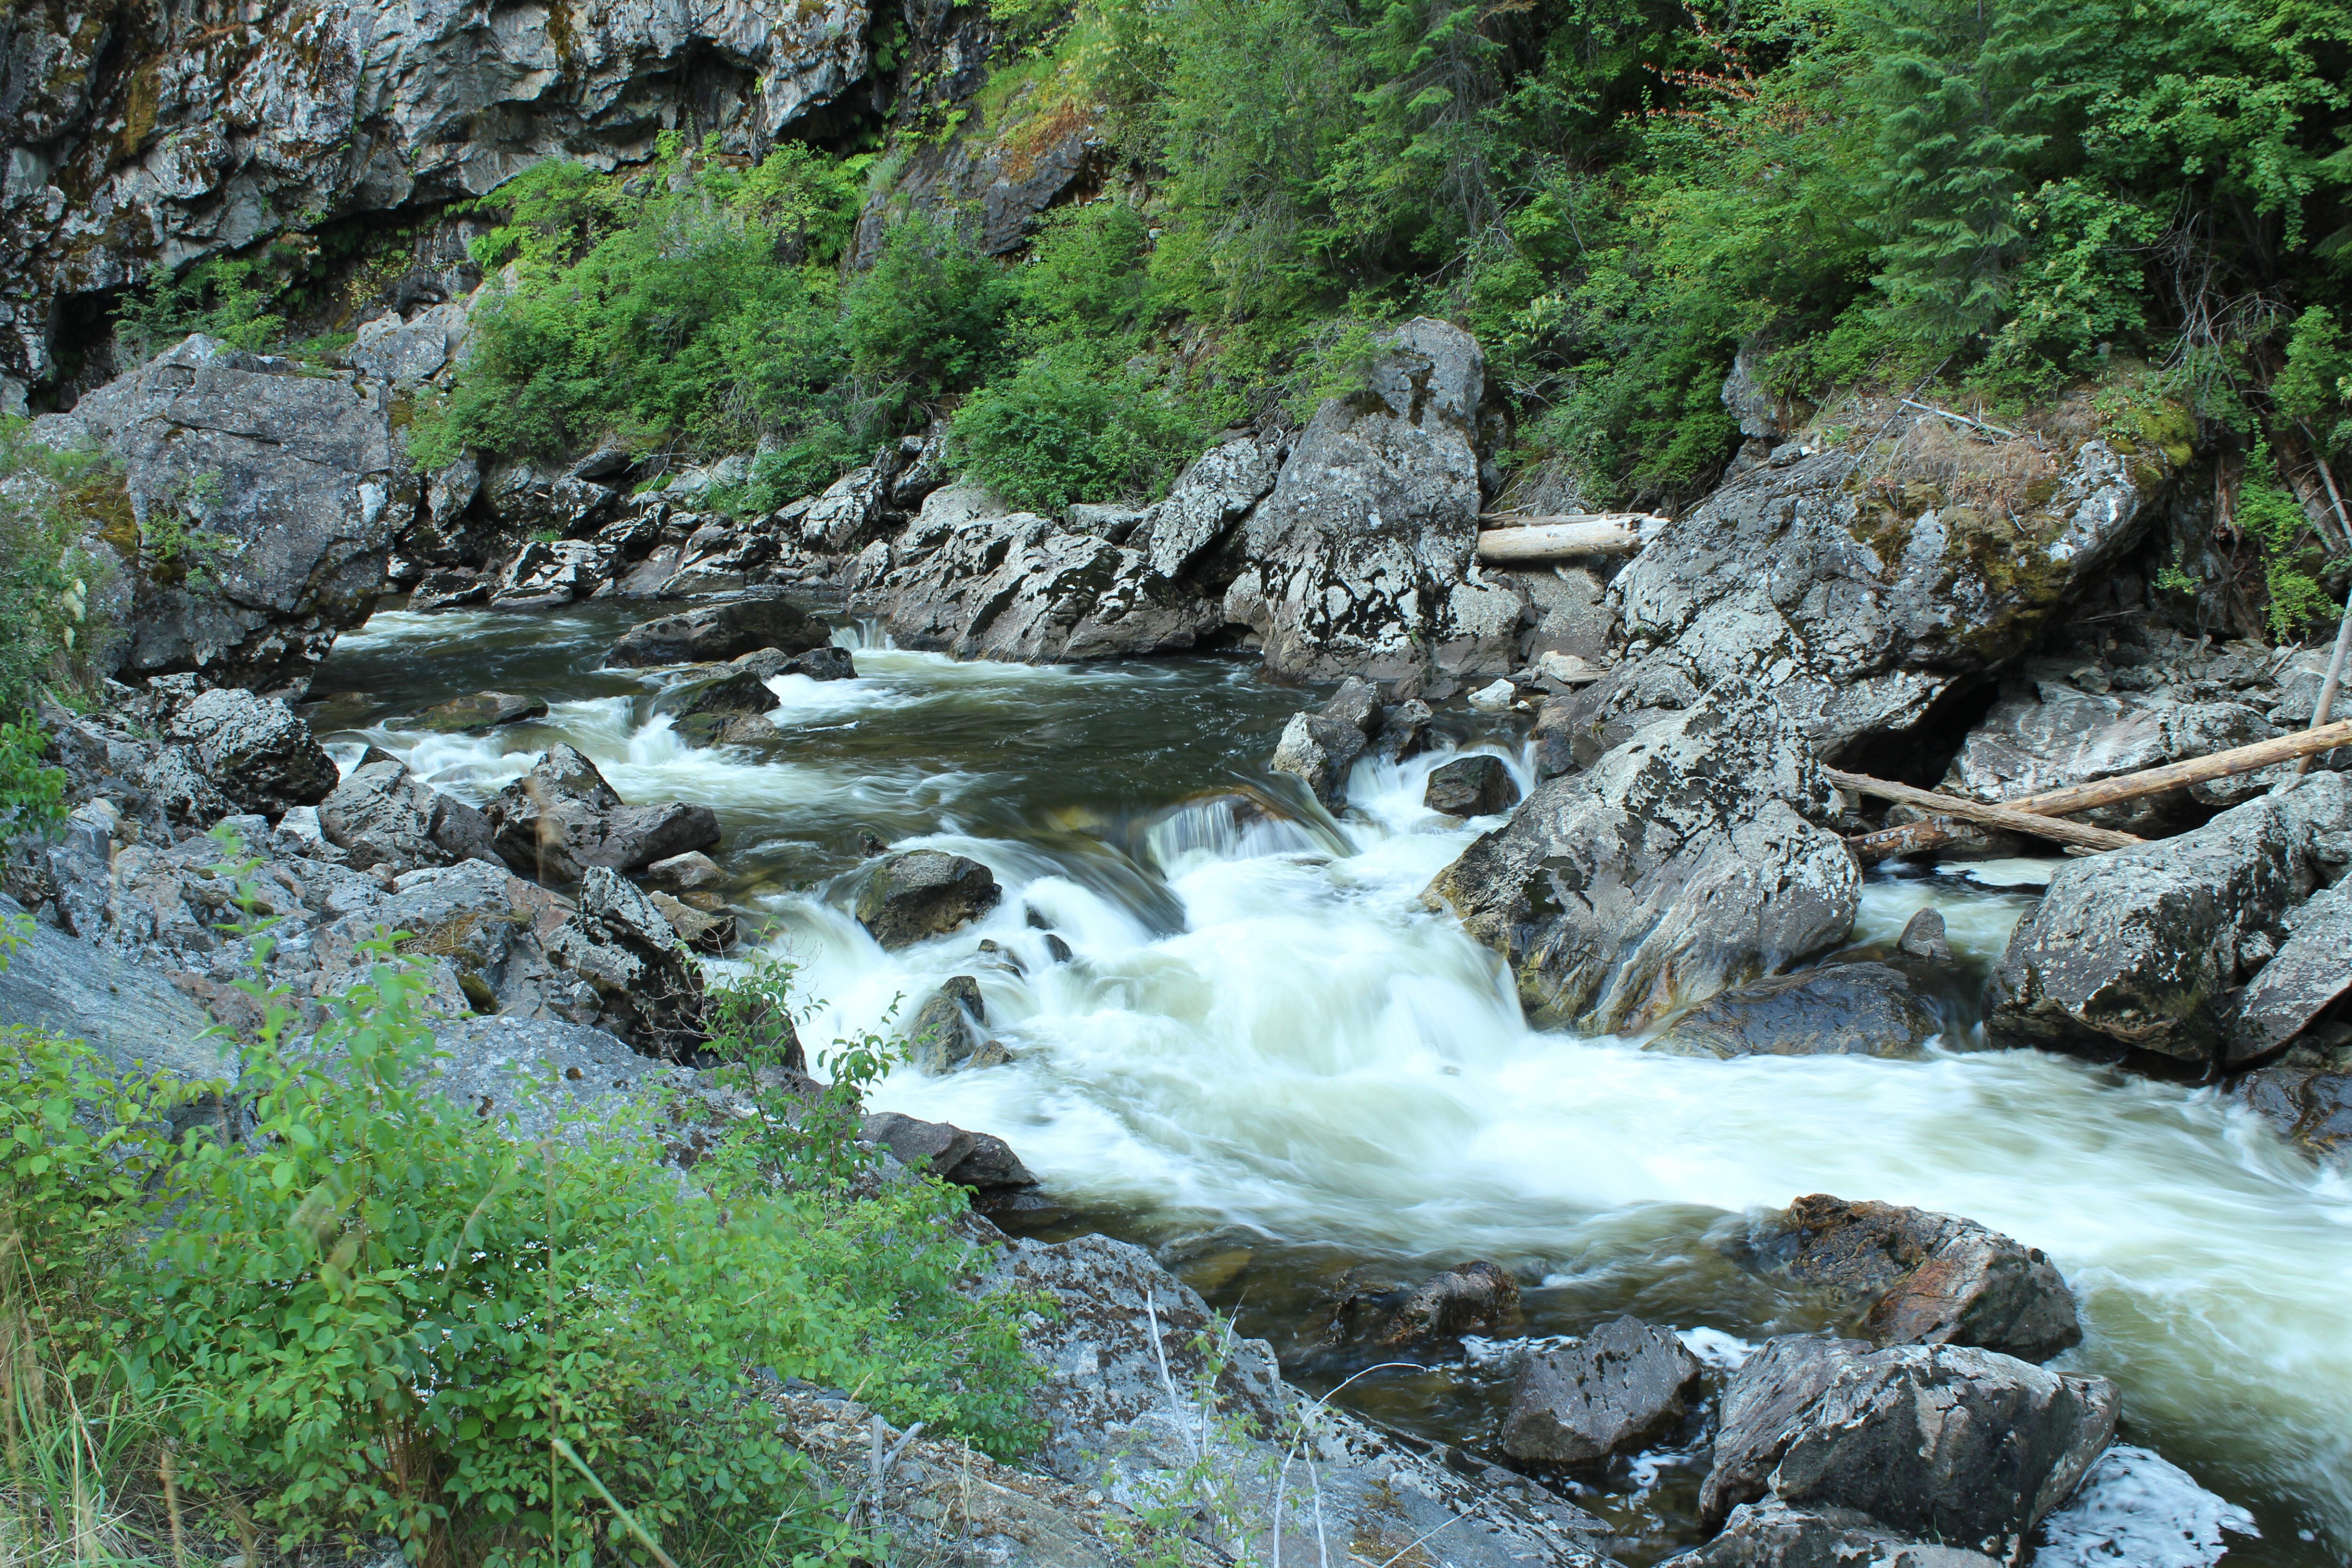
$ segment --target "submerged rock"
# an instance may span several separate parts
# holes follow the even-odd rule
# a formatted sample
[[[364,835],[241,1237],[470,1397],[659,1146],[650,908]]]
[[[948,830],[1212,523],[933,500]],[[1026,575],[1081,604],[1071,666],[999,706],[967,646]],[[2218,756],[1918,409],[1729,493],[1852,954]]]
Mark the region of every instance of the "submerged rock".
[[[1520,1368],[1502,1429],[1501,1447],[1515,1458],[1557,1464],[1587,1463],[1631,1449],[1677,1425],[1686,1415],[1702,1376],[1701,1364],[1673,1333],[1624,1315],[1595,1331],[1568,1351],[1529,1353]]]
[[[750,596],[638,624],[623,635],[608,656],[607,664],[618,668],[641,668],[677,664],[726,662],[756,649],[773,648],[793,655],[828,645],[831,633],[798,605],[778,595]]]
[[[428,709],[410,721],[416,728],[440,733],[454,733],[501,727],[548,716],[548,703],[538,698],[495,691],[485,691],[449,700]]]
[[[1894,1058],[1919,1058],[1926,1042],[1944,1027],[1907,975],[1882,963],[1835,963],[1793,974],[1771,977],[1720,993],[1685,1013],[1643,1048],[1667,1054],[1729,1058],[1754,1055],[1804,1056],[1843,1054]]]
[[[1391,1348],[1417,1347],[1481,1331],[1492,1331],[1500,1328],[1517,1311],[1520,1293],[1517,1281],[1506,1270],[1486,1260],[1472,1260],[1436,1274],[1415,1288],[1399,1308],[1381,1342]]]
[[[1426,784],[1423,804],[1430,809],[1460,817],[1492,816],[1508,809],[1520,799],[1520,793],[1505,763],[1498,757],[1484,753],[1461,756],[1433,770]]]
[[[1972,1345],[2039,1363],[2078,1343],[2083,1338],[2073,1293],[2046,1255],[1968,1219],[1891,1205],[1811,1194],[1760,1220],[1750,1231],[1748,1242],[1767,1271],[1806,1284],[1832,1286],[1863,1313],[1860,1328],[1879,1345],[1912,1343]]]
[[[895,949],[953,931],[996,908],[1003,893],[987,868],[975,860],[938,850],[919,849],[890,856],[869,874],[856,900],[856,917],[883,948]]]
[[[1532,1012],[1540,1019],[1598,1034],[1639,1027],[1682,1005],[1756,978],[1846,936],[1859,905],[1860,874],[1842,838],[1827,828],[1832,794],[1795,725],[1772,699],[1723,696],[1650,727],[1583,773],[1545,780],[1506,825],[1483,836],[1427,889],[1426,901],[1455,910],[1472,937],[1503,952]]]
[[[720,837],[714,812],[708,806],[674,803],[632,806],[622,801],[590,759],[569,744],[557,744],[541,755],[530,771],[504,788],[487,810],[498,852],[519,874],[565,883],[581,880],[591,867],[632,871],[682,853],[713,847]]]

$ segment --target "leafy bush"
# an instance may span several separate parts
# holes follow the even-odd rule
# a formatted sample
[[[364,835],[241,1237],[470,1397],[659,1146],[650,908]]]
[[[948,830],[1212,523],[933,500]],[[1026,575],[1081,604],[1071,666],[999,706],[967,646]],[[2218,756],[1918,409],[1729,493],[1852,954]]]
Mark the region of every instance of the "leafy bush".
[[[26,421],[0,417],[0,721],[23,714],[45,687],[70,699],[93,690],[103,676],[103,656],[121,634],[105,614],[119,573],[110,555],[95,546],[102,539],[117,552],[136,556],[141,536],[118,470],[105,454],[93,450],[58,451],[32,439]]]
[[[976,393],[954,416],[954,437],[964,468],[1007,505],[1057,516],[1072,500],[1155,500],[1181,464],[1197,453],[1207,434],[1202,415],[1183,399],[1171,395],[1129,367],[1108,365],[1080,345],[1042,352],[1024,363],[1013,374]]]

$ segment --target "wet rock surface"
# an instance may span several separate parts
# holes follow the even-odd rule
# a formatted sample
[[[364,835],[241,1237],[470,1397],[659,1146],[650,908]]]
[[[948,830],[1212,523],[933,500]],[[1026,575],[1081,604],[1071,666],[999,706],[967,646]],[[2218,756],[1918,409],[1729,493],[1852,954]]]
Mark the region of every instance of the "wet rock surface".
[[[495,691],[486,691],[436,704],[412,721],[419,728],[445,733],[470,732],[547,717],[548,704],[541,699]]]
[[[1474,938],[1503,953],[1531,1011],[1540,1019],[1598,1034],[1642,1026],[1682,1005],[1757,978],[1846,935],[1859,903],[1860,874],[1840,837],[1827,829],[1832,795],[1794,722],[1773,700],[1719,697],[1646,730],[1585,773],[1542,782],[1507,825],[1485,835],[1430,885],[1428,900],[1454,909]]]
[[[1701,1364],[1674,1334],[1628,1316],[1601,1326],[1568,1351],[1528,1354],[1515,1381],[1500,1436],[1503,1450],[1517,1459],[1551,1464],[1584,1464],[1631,1449],[1682,1421],[1701,1382]]]
[[[987,1194],[1034,1186],[1038,1183],[1004,1142],[992,1134],[972,1132],[949,1123],[929,1122],[893,1111],[865,1116],[859,1135],[864,1141],[886,1148],[901,1164]]]
[[[1757,1261],[1765,1271],[1802,1283],[1832,1287],[1863,1313],[1859,1326],[1876,1344],[1958,1344],[1980,1347],[2039,1363],[2082,1342],[2074,1294],[2046,1255],[1964,1218],[1875,1202],[1850,1202],[1825,1194],[1811,1194],[1757,1222],[1748,1238]]]
[[[1282,731],[1270,764],[1272,771],[1298,778],[1322,805],[1334,811],[1345,805],[1349,770],[1380,728],[1383,718],[1371,685],[1351,677],[1319,710],[1294,714]]]
[[[632,805],[622,801],[590,759],[570,745],[558,744],[543,753],[528,773],[505,787],[486,810],[499,854],[520,874],[559,883],[579,882],[591,868],[634,870],[686,852],[717,845],[720,833],[710,807],[679,803]]]
[[[1832,963],[1790,975],[1773,976],[1720,993],[1682,1015],[1643,1048],[1668,1054],[1713,1057],[1857,1055],[1906,1059],[1924,1057],[1926,1043],[1944,1030],[1943,1022],[1909,975],[1883,963]]]
[[[1501,758],[1487,754],[1475,754],[1450,761],[1432,771],[1425,787],[1423,804],[1430,809],[1455,816],[1467,817],[1496,815],[1517,804],[1521,795]]]
[[[910,1043],[909,1060],[921,1070],[935,1075],[951,1071],[971,1060],[984,1043],[981,1026],[986,1020],[985,1005],[973,976],[959,974],[950,978],[919,1007],[907,1034]]]
[[[2310,1042],[2298,1044],[2275,1061],[2239,1077],[2229,1088],[2230,1099],[2258,1114],[2280,1137],[2316,1159],[2352,1171],[2352,1027],[2337,1023],[2315,1032]]]
[[[972,859],[936,850],[913,850],[889,857],[869,875],[856,900],[856,918],[883,947],[894,949],[951,931],[994,909],[1003,898],[1003,890],[986,867]]]
[[[639,624],[622,636],[608,657],[608,664],[622,668],[694,663],[725,662],[758,649],[775,648],[789,654],[803,653],[830,643],[830,632],[796,604],[771,594],[707,606]]]

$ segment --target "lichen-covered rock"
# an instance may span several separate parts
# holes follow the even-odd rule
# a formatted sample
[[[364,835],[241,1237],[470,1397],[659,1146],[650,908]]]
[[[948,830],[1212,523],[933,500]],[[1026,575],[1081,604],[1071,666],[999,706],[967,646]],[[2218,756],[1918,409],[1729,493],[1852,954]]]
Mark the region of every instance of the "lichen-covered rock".
[[[1296,712],[1286,723],[1270,763],[1272,771],[1296,776],[1326,807],[1336,810],[1345,805],[1349,774],[1355,761],[1365,752],[1370,736],[1379,731],[1383,717],[1370,683],[1350,676],[1318,710]]]
[[[1713,1057],[1857,1055],[1913,1059],[1923,1055],[1926,1042],[1943,1031],[1943,1023],[1907,974],[1883,963],[1834,963],[1792,974],[1769,977],[1717,994],[1679,1017],[1644,1049],[1667,1054]]]
[[[294,805],[320,804],[337,786],[339,771],[303,721],[281,700],[257,697],[249,691],[225,688],[204,692],[172,715],[165,726],[166,737],[187,747],[205,777],[226,797],[246,809],[274,817]]]
[[[1859,905],[1860,873],[1841,838],[1826,827],[1832,795],[1796,725],[1773,700],[1723,696],[1646,729],[1582,773],[1541,782],[1507,824],[1483,836],[1430,885],[1428,901],[1454,909],[1473,937],[1503,953],[1532,1013],[1588,1033],[1640,1027],[1693,1002],[1774,971],[1847,935]]]
[[[614,569],[613,550],[595,540],[531,540],[516,554],[491,592],[488,602],[493,608],[520,610],[551,608],[590,597],[610,579]]]
[[[890,856],[868,875],[856,899],[856,916],[881,946],[892,950],[950,931],[996,908],[1003,892],[984,864],[940,850],[919,849]]]
[[[1755,1222],[1747,1241],[1764,1270],[1801,1283],[1832,1288],[1861,1314],[1859,1328],[1877,1344],[1957,1344],[1976,1346],[2040,1363],[2081,1342],[2082,1334],[2073,1294],[2047,1256],[1968,1219],[1891,1205],[1811,1194]]]
[[[2245,989],[2235,1010],[2222,1053],[2223,1066],[2235,1070],[2279,1050],[2331,1011],[2352,988],[2352,881],[2321,891],[2283,918],[2290,934]]]
[[[755,673],[762,681],[784,675],[796,675],[818,681],[856,679],[857,675],[851,649],[828,644],[789,655],[781,648],[756,649],[735,658],[732,663]]]
[[[415,483],[394,454],[391,394],[382,384],[304,374],[292,361],[257,357],[198,334],[89,394],[68,415],[44,417],[34,434],[54,447],[88,439],[119,458],[138,536],[109,537],[136,581],[120,668],[141,674],[196,671],[205,684],[299,692],[339,632],[366,620],[382,588],[393,533],[415,502]],[[165,562],[155,547],[174,528],[194,539]]]
[[[1429,809],[1461,817],[1491,816],[1508,809],[1520,799],[1520,792],[1502,759],[1488,753],[1475,753],[1454,759],[1433,770],[1425,784],[1423,803]]]
[[[575,999],[573,1007],[646,1055],[687,1062],[706,1038],[706,999],[700,969],[681,947],[674,929],[647,897],[606,866],[591,866],[583,874],[574,912],[544,942],[548,959],[593,994]]]
[[[1419,318],[1393,334],[1362,392],[1325,401],[1289,454],[1272,491],[1250,513],[1245,542],[1256,575],[1255,599],[1244,612],[1264,641],[1267,669],[1281,678],[1312,679],[1355,674],[1383,680],[1439,670],[1452,677],[1508,668],[1523,606],[1515,591],[1486,581],[1475,561],[1481,491],[1476,423],[1484,385],[1483,354],[1468,333],[1443,322]]]
[[[776,648],[792,655],[828,644],[831,634],[798,605],[776,594],[746,596],[631,626],[616,643],[606,662],[615,668],[634,668],[729,661],[757,649]]]
[[[541,755],[529,772],[505,787],[484,813],[492,826],[497,851],[520,874],[552,882],[578,882],[592,867],[626,871],[719,843],[719,832],[715,815],[709,806],[678,803],[631,805],[622,801],[590,759],[568,744],[558,744]]]
[[[1632,1449],[1683,1420],[1703,1375],[1700,1363],[1672,1332],[1622,1315],[1564,1351],[1528,1353],[1517,1373],[1500,1436],[1504,1451],[1519,1459],[1555,1464],[1588,1463]]]
[[[1956,1547],[1916,1541],[1888,1530],[1856,1510],[1831,1508],[1796,1509],[1774,1500],[1743,1505],[1733,1512],[1722,1533],[1701,1548],[1668,1560],[1661,1568],[2001,1568],[1999,1560]]]
[[[2285,916],[2352,859],[2352,781],[2333,773],[2313,774],[2287,795],[2264,796],[2224,813],[2192,833],[2068,862],[2053,878],[2043,900],[2016,928],[1989,984],[1987,1027],[2003,1038],[2062,1047],[2126,1046],[2199,1064],[2215,1063],[2228,1050],[2239,986],[2278,950]]]

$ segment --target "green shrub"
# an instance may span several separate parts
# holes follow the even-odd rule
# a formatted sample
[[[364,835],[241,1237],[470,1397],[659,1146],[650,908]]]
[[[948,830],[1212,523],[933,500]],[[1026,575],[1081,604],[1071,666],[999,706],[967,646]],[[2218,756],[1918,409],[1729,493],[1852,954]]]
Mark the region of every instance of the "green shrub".
[[[1178,468],[1198,452],[1208,433],[1202,414],[1184,399],[1171,395],[1132,369],[1104,363],[1081,344],[1034,354],[1013,374],[974,394],[955,415],[953,435],[962,468],[1006,505],[1056,516],[1073,500],[1151,500],[1161,494]]]
[[[46,688],[72,701],[95,690],[105,671],[104,656],[121,634],[104,613],[119,574],[112,552],[138,555],[142,537],[118,468],[103,452],[88,449],[58,451],[32,439],[26,421],[0,417],[0,720],[20,716]]]

